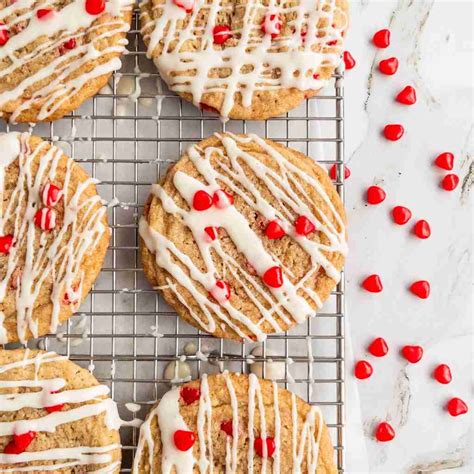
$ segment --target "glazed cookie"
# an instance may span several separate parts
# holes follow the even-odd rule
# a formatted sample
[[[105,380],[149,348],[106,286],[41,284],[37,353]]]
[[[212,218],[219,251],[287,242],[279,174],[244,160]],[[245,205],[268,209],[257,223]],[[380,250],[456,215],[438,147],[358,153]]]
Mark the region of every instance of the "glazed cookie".
[[[84,101],[97,93],[106,83],[112,72],[121,68],[120,56],[128,42],[125,37],[131,20],[133,0],[55,0],[50,1],[36,0],[0,0],[0,115],[13,122],[35,122],[56,120],[79,107]]]
[[[348,23],[348,0],[317,0],[310,2],[291,0],[283,3],[228,0],[145,0],[140,3],[142,32],[148,51],[148,57],[153,59],[162,77],[170,89],[199,107],[215,109],[224,118],[261,120],[283,114],[299,105],[303,99],[313,96],[326,84],[340,61],[343,50],[343,39]]]
[[[255,377],[224,372],[220,375],[203,376],[201,380],[191,382],[167,392],[153,408],[142,426],[133,468],[134,474],[155,472],[201,473],[209,472],[222,473],[280,472],[285,473],[293,472],[325,474],[337,472],[333,459],[333,449],[327,428],[317,407],[311,406],[287,390],[278,388],[277,384]]]
[[[99,384],[92,374],[63,357],[51,352],[23,350],[0,350],[0,472],[27,472],[44,473],[48,472],[73,473],[97,472],[110,473],[120,472],[121,448],[118,430],[121,423],[115,403],[108,396],[110,388]]]
[[[345,214],[340,198],[326,172],[311,159],[297,151],[253,135],[226,134],[217,134],[189,148],[186,154],[170,169],[159,185],[154,185],[139,225],[141,240],[141,255],[145,274],[151,283],[162,290],[166,301],[190,324],[218,337],[234,339],[264,340],[266,334],[282,332],[314,315],[339,280],[346,250]]]
[[[84,170],[58,148],[30,134],[9,133],[0,135],[0,345],[16,341],[25,342],[32,337],[37,337],[57,330],[58,325],[70,317],[87,295],[101,268],[107,250],[110,233],[107,222],[106,211],[96,190],[95,180],[89,177]]]

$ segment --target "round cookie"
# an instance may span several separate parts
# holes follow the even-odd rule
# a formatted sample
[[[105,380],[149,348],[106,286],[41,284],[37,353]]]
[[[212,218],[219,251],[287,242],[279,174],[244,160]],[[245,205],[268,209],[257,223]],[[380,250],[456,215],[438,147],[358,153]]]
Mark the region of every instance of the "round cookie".
[[[300,152],[254,135],[225,134],[216,134],[194,146],[169,170],[159,186],[154,184],[139,224],[142,262],[147,279],[162,291],[166,300],[187,322],[217,337],[235,339],[263,340],[267,334],[282,332],[314,315],[339,280],[346,250],[345,213],[340,199],[325,170]]]
[[[10,0],[0,0],[0,116],[13,122],[39,122],[56,120],[76,109],[87,99],[96,94],[106,83],[112,72],[121,68],[120,55],[124,52],[127,41],[125,37],[131,20],[133,0],[56,0],[45,2],[34,0],[24,0],[17,2]]]
[[[218,111],[223,118],[262,120],[283,114],[298,106],[301,101],[316,94],[328,81],[341,60],[344,36],[348,25],[348,0],[318,0],[311,2],[292,0],[276,5],[233,0],[201,2],[194,0],[145,0],[140,3],[142,32],[149,57],[153,59],[162,77],[170,89],[199,107]]]
[[[132,472],[136,474],[155,472],[171,472],[174,465],[177,472],[196,473],[208,472],[208,467],[212,465],[215,473],[279,472],[337,473],[333,458],[333,450],[328,431],[319,409],[308,404],[287,390],[278,388],[277,384],[252,376],[225,373],[218,375],[203,376],[201,380],[187,383],[166,393],[152,409],[142,427]]]
[[[57,330],[58,325],[70,317],[87,295],[99,273],[107,250],[110,234],[107,222],[106,209],[97,193],[94,180],[60,149],[28,133],[9,133],[0,136],[0,344],[18,341],[25,343],[30,337],[37,337]]]
[[[70,473],[101,472],[114,473],[119,472],[121,457],[121,448],[118,430],[121,422],[115,403],[108,396],[110,389],[98,383],[92,374],[67,359],[52,352],[17,350],[0,350],[0,472],[53,472]]]

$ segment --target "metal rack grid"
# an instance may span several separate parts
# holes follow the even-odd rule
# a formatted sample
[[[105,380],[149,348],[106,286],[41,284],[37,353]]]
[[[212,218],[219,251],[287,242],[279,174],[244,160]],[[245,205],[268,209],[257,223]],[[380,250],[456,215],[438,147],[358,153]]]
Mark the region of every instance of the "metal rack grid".
[[[336,188],[343,199],[343,86],[341,73],[335,74],[331,84],[317,97],[310,99],[286,116],[260,122],[232,121],[222,124],[215,115],[200,111],[168,91],[160,81],[154,65],[147,58],[139,33],[138,16],[135,12],[129,38],[129,52],[124,59],[122,70],[111,77],[110,86],[69,116],[50,124],[37,124],[32,132],[55,142],[99,180],[98,191],[109,204],[109,222],[112,228],[111,241],[103,270],[91,293],[76,315],[62,327],[58,335],[48,336],[32,344],[67,355],[72,360],[90,369],[101,382],[109,385],[123,419],[144,418],[150,407],[171,385],[163,377],[164,366],[182,356],[185,343],[194,342],[201,353],[210,354],[207,361],[200,356],[186,356],[193,379],[204,372],[217,372],[221,368],[248,373],[252,363],[260,365],[264,375],[269,361],[284,363],[284,378],[277,380],[281,385],[322,408],[334,445],[339,472],[343,472],[344,368],[344,276],[318,316],[284,334],[270,336],[263,345],[263,357],[247,358],[255,344],[242,344],[215,339],[182,322],[145,280],[138,255],[137,223],[150,187],[181,155],[185,148],[216,131],[253,132],[298,149],[327,166],[337,164]],[[130,426],[122,428],[123,456],[122,472],[130,472],[139,430]],[[140,410],[134,414],[125,405],[129,402],[140,404]],[[24,126],[3,126],[4,130],[26,130]],[[124,86],[131,85],[134,92]]]

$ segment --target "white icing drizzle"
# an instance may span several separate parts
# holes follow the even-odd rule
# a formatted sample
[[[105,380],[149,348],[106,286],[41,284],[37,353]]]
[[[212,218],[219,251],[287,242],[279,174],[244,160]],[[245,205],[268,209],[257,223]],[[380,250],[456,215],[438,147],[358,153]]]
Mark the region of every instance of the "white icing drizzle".
[[[35,226],[34,217],[37,211],[43,207],[42,192],[45,184],[57,182],[57,168],[64,155],[61,149],[42,141],[33,151],[29,146],[30,134],[9,133],[0,136],[0,143],[7,144],[5,149],[0,148],[0,204],[4,197],[4,186],[3,179],[8,165],[13,159],[18,161],[19,173],[17,181],[8,201],[0,211],[0,235],[5,235],[7,222],[15,243],[10,249],[5,266],[5,273],[0,282],[0,305],[2,305],[9,294],[14,293],[18,339],[24,344],[27,340],[27,328],[35,338],[39,336],[38,323],[35,317],[35,303],[45,282],[52,276],[51,292],[49,296],[52,308],[49,332],[56,332],[59,322],[61,307],[65,304],[65,295],[73,310],[80,303],[84,273],[81,267],[81,262],[96,246],[108,229],[103,222],[106,211],[98,195],[83,198],[83,193],[96,182],[91,177],[78,185],[73,193],[69,189],[75,165],[72,160],[68,160],[62,183],[62,201],[59,205],[64,206],[64,213],[61,227],[57,227],[47,235]],[[0,334],[5,342],[6,335],[3,324]],[[39,249],[35,249],[35,244],[38,240],[42,245]],[[41,156],[37,170],[35,162]],[[25,263],[20,269],[23,258]],[[0,318],[2,324],[5,318]]]
[[[0,93],[0,107],[10,101],[19,99],[33,86],[31,96],[19,103],[9,119],[14,122],[21,114],[34,106],[41,104],[38,114],[38,120],[45,120],[72,97],[91,80],[119,69],[122,64],[118,57],[105,59],[106,55],[122,53],[128,41],[124,38],[120,40],[116,44],[104,47],[99,45],[113,36],[128,31],[129,26],[122,16],[125,11],[131,9],[134,2],[130,0],[107,0],[104,12],[113,16],[112,20],[96,25],[92,25],[101,15],[89,15],[85,9],[85,0],[73,0],[61,9],[56,8],[49,18],[37,18],[37,9],[56,5],[40,3],[35,0],[19,0],[0,10],[0,21],[6,24],[9,31],[16,31],[0,49],[0,60],[9,60],[8,65],[0,70],[0,80],[4,81],[11,74],[20,68],[31,68],[32,72],[13,88],[7,89]],[[43,55],[52,52],[62,48],[59,56],[36,70],[30,64]],[[21,50],[45,35],[49,36],[49,41],[40,43],[26,53]],[[71,78],[78,70],[91,61],[98,61],[90,71],[83,72],[75,78]],[[71,49],[64,48],[64,43],[71,40],[77,41],[76,45]],[[93,41],[87,43],[89,33],[97,34]],[[78,44],[83,37],[85,44]],[[39,85],[40,80],[45,83]],[[107,31],[102,30],[107,26]]]
[[[38,409],[61,404],[81,404],[80,406],[53,412],[39,418],[10,421],[0,421],[0,436],[10,436],[14,434],[22,434],[30,431],[39,432],[54,432],[58,426],[69,423],[104,414],[104,422],[108,429],[117,430],[121,424],[116,405],[110,398],[101,398],[108,395],[110,391],[108,387],[100,385],[74,390],[64,390],[58,393],[50,393],[63,389],[67,383],[64,378],[42,379],[38,376],[41,365],[66,360],[66,357],[59,356],[52,352],[39,353],[30,358],[30,352],[27,348],[22,360],[0,366],[0,374],[5,374],[12,370],[34,365],[33,377],[25,380],[0,380],[0,389],[6,393],[0,394],[0,412],[15,412],[24,408]],[[112,451],[121,449],[121,444],[114,443],[104,446],[78,446],[63,448],[52,448],[39,451],[27,450],[19,454],[10,454],[0,453],[0,464],[17,464],[30,463],[25,466],[16,466],[12,468],[0,468],[1,472],[43,472],[90,465],[103,465],[101,469],[93,472],[114,472],[121,463],[113,460]],[[34,464],[50,460],[51,464]],[[21,393],[15,390],[19,388],[28,389]]]
[[[336,0],[300,0],[296,5],[271,0],[267,6],[256,0],[235,3],[234,9],[230,3],[221,4],[220,0],[195,0],[193,10],[188,13],[173,0],[155,3],[150,0],[141,1],[143,24],[142,31],[148,44],[148,57],[153,57],[155,48],[160,47],[160,54],[153,58],[161,76],[173,91],[191,94],[195,105],[199,106],[204,93],[224,93],[224,98],[220,113],[226,119],[233,108],[236,93],[241,93],[243,107],[250,107],[254,92],[287,88],[296,88],[303,91],[320,89],[328,82],[318,76],[321,67],[335,68],[341,61],[343,34],[348,22],[344,12],[336,6]],[[245,10],[238,13],[241,20],[230,19],[232,24],[238,23],[230,33],[233,44],[215,45],[213,39],[213,28],[222,22],[217,20],[218,16],[229,17],[239,7]],[[263,19],[267,12],[286,19],[286,26],[279,35],[272,39],[273,29],[262,35],[258,18]],[[219,77],[209,77],[212,71],[225,69],[227,73]],[[338,29],[335,22],[336,10],[345,23]],[[207,20],[204,26],[196,26],[197,19],[201,21],[205,15]],[[324,20],[326,27],[317,28]],[[185,48],[193,40],[193,48]]]
[[[242,326],[252,333],[257,340],[265,340],[266,334],[260,327],[264,321],[268,322],[276,333],[283,331],[278,319],[289,325],[292,319],[300,324],[316,312],[301,293],[305,293],[318,309],[322,304],[319,294],[303,285],[321,266],[328,276],[337,282],[341,274],[323,253],[340,253],[346,255],[347,249],[344,222],[319,181],[292,164],[275,148],[254,134],[243,137],[230,134],[217,135],[224,149],[209,147],[202,151],[196,145],[188,149],[189,158],[208,184],[206,185],[181,171],[174,173],[173,185],[189,206],[189,210],[179,207],[170,195],[159,185],[152,185],[152,192],[161,202],[163,209],[168,213],[179,217],[192,232],[207,270],[203,273],[187,254],[178,249],[177,245],[149,225],[144,216],[139,222],[139,232],[147,248],[154,254],[157,265],[165,270],[190,293],[202,312],[204,318],[193,311],[172,280],[167,279],[168,287],[188,310],[201,328],[210,333],[215,332],[217,327],[214,315],[233,329],[240,337],[249,339]],[[262,276],[267,269],[280,264],[277,258],[266,250],[260,238],[251,228],[245,216],[232,205],[212,207],[204,211],[198,211],[192,208],[193,196],[198,191],[205,191],[211,195],[220,189],[220,183],[224,183],[250,207],[269,221],[279,219],[286,232],[311,258],[312,266],[306,275],[294,285],[289,278],[284,278],[282,288],[268,288],[258,276],[253,276],[222,250],[219,239],[212,241],[204,230],[208,226],[224,228],[238,250],[252,266],[256,274]],[[256,324],[243,312],[232,305],[231,300],[214,301],[216,285],[226,269],[231,273],[260,312],[261,320]],[[297,215],[307,216],[315,226],[328,240],[329,244],[324,244],[296,233],[293,222]],[[330,218],[319,208],[316,214],[311,211],[311,200],[297,179],[302,181],[315,189],[330,211],[339,228],[333,225]],[[251,155],[244,151],[240,144],[254,142],[279,165],[279,174]],[[243,161],[266,187],[274,199],[281,203],[281,210],[275,209],[252,182],[242,166]],[[211,251],[215,252],[222,260],[224,269],[216,267],[213,261]],[[206,289],[205,294],[196,286],[196,282]],[[292,276],[290,269],[283,268],[285,274]],[[266,301],[267,307],[260,302],[258,296]],[[213,164],[210,159],[211,155],[217,161]]]
[[[202,474],[213,472],[214,464],[212,449],[212,434],[210,428],[212,422],[213,412],[207,376],[201,378],[201,393],[197,415],[197,441],[194,446],[199,445],[199,461],[193,457],[193,448],[183,452],[175,448],[173,441],[173,435],[176,430],[189,430],[179,411],[180,388],[175,388],[165,394],[161,400],[151,411],[146,421],[142,424],[132,472],[138,474],[142,462],[148,461],[147,472],[156,473],[155,460],[159,466],[159,472],[166,474],[174,467],[177,474],[189,474],[195,469]],[[248,438],[247,465],[247,472],[254,473],[254,461],[256,454],[254,448],[255,432],[262,438],[273,437],[275,450],[271,457],[265,457],[266,447],[264,442],[260,472],[267,472],[267,465],[271,463],[271,469],[274,474],[281,472],[281,430],[282,422],[280,413],[279,394],[280,389],[274,381],[272,385],[274,422],[274,433],[267,432],[266,421],[269,412],[265,408],[260,380],[253,373],[248,377],[249,384],[247,406],[248,419],[247,432],[244,437]],[[307,463],[305,472],[316,474],[318,461],[319,445],[322,432],[323,420],[319,408],[312,406],[303,421],[302,426],[298,424],[297,398],[292,393],[291,398],[292,437],[290,446],[292,446],[291,472],[300,474],[305,458]],[[245,403],[239,402],[236,395],[235,388],[229,373],[226,371],[217,377],[223,377],[229,392],[232,411],[232,436],[227,436],[226,443],[225,470],[226,474],[235,474],[238,468],[239,456],[238,448],[239,440],[239,404],[241,410],[245,410]],[[152,420],[156,417],[161,434],[162,452],[160,459],[155,459],[156,440],[151,429]],[[257,411],[261,426],[255,430],[254,422]],[[145,448],[149,451],[147,460],[143,457]],[[216,406],[216,416],[219,416],[219,406]],[[224,432],[217,435],[223,436]]]

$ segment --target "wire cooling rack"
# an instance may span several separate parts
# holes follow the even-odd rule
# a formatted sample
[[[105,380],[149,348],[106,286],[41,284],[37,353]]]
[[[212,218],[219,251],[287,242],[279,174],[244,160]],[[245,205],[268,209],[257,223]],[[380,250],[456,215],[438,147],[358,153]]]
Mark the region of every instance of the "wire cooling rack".
[[[111,78],[109,86],[71,115],[53,123],[37,125],[30,131],[54,142],[99,180],[98,190],[108,205],[112,237],[103,270],[93,289],[76,316],[63,325],[58,334],[33,341],[33,345],[60,353],[92,371],[101,382],[109,385],[123,419],[144,418],[150,407],[171,385],[164,377],[165,366],[185,355],[184,346],[191,341],[198,350],[197,355],[186,355],[192,378],[224,369],[246,373],[260,369],[265,377],[270,362],[278,368],[279,383],[313,404],[321,407],[333,441],[339,473],[343,471],[344,369],[344,276],[318,316],[281,335],[270,336],[263,345],[261,357],[248,357],[256,344],[228,342],[203,334],[181,320],[145,280],[139,259],[137,226],[149,189],[181,155],[186,148],[215,132],[224,130],[240,133],[256,133],[297,149],[328,166],[336,163],[339,178],[335,184],[343,198],[343,87],[341,74],[335,74],[331,83],[320,95],[307,101],[286,116],[258,122],[232,121],[222,124],[215,115],[201,111],[169,92],[161,82],[152,62],[147,59],[139,31],[138,16],[136,11],[129,37],[129,52],[124,58],[122,70]],[[122,472],[130,472],[139,429],[126,425],[122,430],[123,454]],[[1,125],[1,130],[25,130],[29,127]]]

